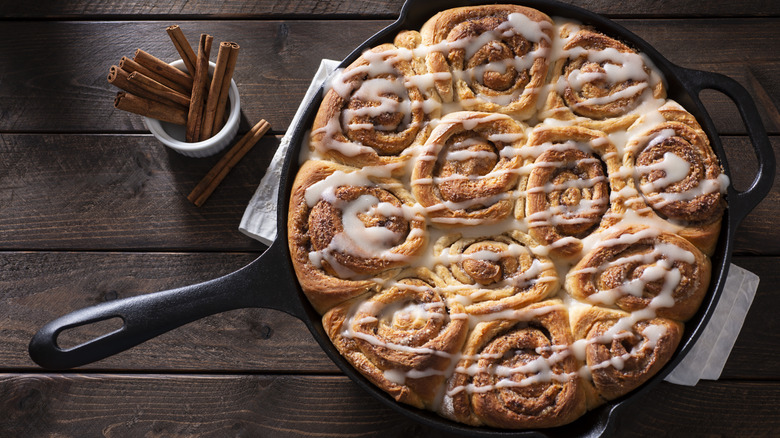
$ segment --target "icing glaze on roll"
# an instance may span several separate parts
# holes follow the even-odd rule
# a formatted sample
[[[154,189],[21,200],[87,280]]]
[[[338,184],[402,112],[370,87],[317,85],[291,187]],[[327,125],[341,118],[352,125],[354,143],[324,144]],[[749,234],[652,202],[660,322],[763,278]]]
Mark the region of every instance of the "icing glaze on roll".
[[[697,312],[711,280],[710,260],[720,229],[728,182],[701,126],[682,106],[666,97],[663,78],[644,54],[597,29],[518,5],[488,5],[450,9],[434,15],[418,30],[402,30],[392,43],[373,47],[336,75],[325,93],[291,196],[288,223],[290,253],[301,288],[323,319],[324,330],[347,361],[395,400],[433,411],[460,423],[514,429],[545,428],[571,423],[592,408],[634,390],[657,374],[672,356],[681,340],[685,321]]]

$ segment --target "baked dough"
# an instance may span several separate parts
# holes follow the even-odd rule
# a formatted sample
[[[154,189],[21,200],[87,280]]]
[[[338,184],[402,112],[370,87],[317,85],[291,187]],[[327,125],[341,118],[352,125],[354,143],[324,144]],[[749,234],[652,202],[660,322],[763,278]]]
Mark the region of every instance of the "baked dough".
[[[398,401],[429,410],[460,423],[512,429],[545,428],[571,423],[594,407],[634,390],[662,369],[679,345],[685,321],[696,313],[707,292],[711,275],[710,259],[720,230],[727,180],[704,132],[691,114],[666,96],[663,79],[644,55],[599,30],[517,5],[487,5],[443,10],[417,30],[400,31],[394,42],[369,49],[333,81],[316,116],[308,150],[294,183],[288,218],[289,249],[302,290],[323,317],[323,326],[339,352],[367,378]]]

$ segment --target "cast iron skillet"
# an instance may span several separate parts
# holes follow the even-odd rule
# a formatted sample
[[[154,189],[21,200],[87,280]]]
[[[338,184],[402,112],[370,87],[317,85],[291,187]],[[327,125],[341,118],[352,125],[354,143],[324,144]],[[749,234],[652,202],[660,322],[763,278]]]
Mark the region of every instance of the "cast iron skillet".
[[[738,108],[751,140],[759,164],[757,174],[749,189],[739,192],[730,186],[727,195],[728,204],[717,248],[713,258],[713,276],[710,289],[698,312],[686,325],[680,348],[664,369],[638,390],[591,411],[570,425],[537,431],[513,431],[461,425],[429,412],[398,403],[356,371],[336,350],[323,329],[320,318],[301,291],[292,267],[287,246],[287,209],[291,188],[298,166],[298,157],[305,131],[310,127],[322,97],[322,89],[308,105],[300,125],[291,127],[293,134],[291,146],[285,161],[279,189],[277,239],[259,258],[234,273],[202,283],[171,290],[107,302],[65,315],[45,325],[31,340],[29,350],[31,358],[42,367],[56,369],[76,367],[102,359],[130,348],[165,332],[209,315],[240,308],[257,307],[281,310],[302,320],[327,354],[347,376],[386,405],[417,421],[449,433],[486,437],[577,436],[598,436],[614,430],[616,414],[633,399],[663,379],[679,362],[691,348],[712,314],[727,277],[736,229],[745,216],[768,194],[774,180],[775,158],[755,104],[744,88],[735,81],[723,75],[681,68],[669,62],[651,46],[619,25],[594,13],[572,6],[548,0],[524,0],[518,3],[541,10],[552,17],[566,17],[591,25],[645,53],[655,64],[667,81],[669,97],[679,102],[697,118],[707,133],[727,175],[730,175],[722,145],[711,120],[697,96],[703,89],[718,90],[732,99]],[[370,38],[352,52],[342,63],[342,67],[349,65],[365,50],[381,43],[390,42],[399,30],[417,29],[436,12],[453,7],[490,3],[486,1],[450,0],[407,0],[397,21]],[[61,349],[57,344],[57,336],[64,330],[95,323],[115,317],[123,319],[123,326],[115,331],[69,349]]]

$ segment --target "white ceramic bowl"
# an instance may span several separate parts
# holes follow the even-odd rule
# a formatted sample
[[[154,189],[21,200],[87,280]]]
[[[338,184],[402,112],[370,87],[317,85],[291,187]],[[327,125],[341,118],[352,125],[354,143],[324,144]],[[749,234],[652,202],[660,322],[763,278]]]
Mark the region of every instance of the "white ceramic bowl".
[[[237,86],[235,81],[231,79],[228,98],[228,118],[221,130],[210,138],[203,141],[191,143],[185,142],[185,127],[157,120],[152,118],[144,117],[144,121],[147,128],[157,139],[170,148],[186,156],[195,157],[205,157],[218,153],[232,142],[238,130],[240,119],[240,100]],[[184,71],[185,67],[182,59],[171,63],[172,66]],[[213,73],[216,63],[210,62],[209,71]]]

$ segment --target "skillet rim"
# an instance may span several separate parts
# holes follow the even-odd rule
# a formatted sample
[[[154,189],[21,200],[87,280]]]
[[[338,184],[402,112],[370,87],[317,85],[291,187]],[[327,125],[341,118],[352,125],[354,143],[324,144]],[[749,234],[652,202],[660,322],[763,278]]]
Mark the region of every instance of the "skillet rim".
[[[570,424],[549,429],[537,430],[498,429],[484,426],[474,427],[452,421],[432,412],[397,402],[357,371],[336,349],[322,327],[320,315],[314,310],[303,293],[293,269],[287,245],[287,217],[292,185],[299,166],[301,148],[323,96],[324,84],[307,104],[298,125],[288,127],[294,131],[283,165],[277,204],[277,238],[271,247],[282,247],[276,252],[283,252],[285,264],[303,310],[299,316],[331,360],[353,381],[387,406],[411,419],[442,431],[463,435],[487,437],[521,437],[598,436],[615,429],[614,415],[629,403],[635,401],[665,378],[691,350],[713,313],[722,292],[729,269],[734,237],[738,222],[734,220],[728,206],[737,193],[729,184],[726,200],[727,204],[715,253],[711,257],[713,269],[708,292],[694,317],[686,321],[683,338],[675,353],[659,372],[638,388],[587,413]],[[337,66],[344,69],[360,56],[365,50],[392,39],[398,31],[406,29],[419,29],[422,23],[439,11],[456,7],[492,4],[516,4],[538,9],[553,18],[558,17],[570,18],[594,26],[598,30],[618,39],[646,55],[660,72],[667,87],[667,94],[694,115],[706,133],[726,175],[731,176],[720,138],[708,113],[694,91],[696,87],[685,74],[686,70],[672,63],[646,41],[610,19],[585,9],[553,0],[512,0],[504,1],[474,0],[406,0],[397,20],[362,42]]]

